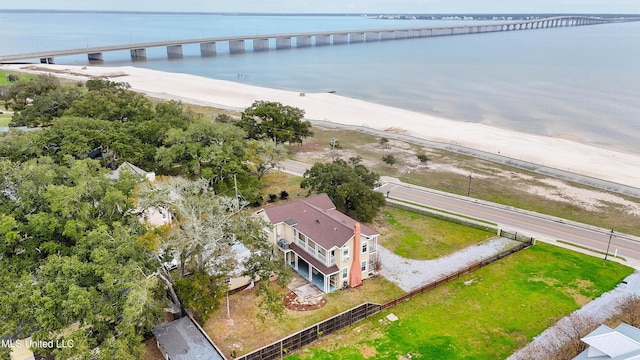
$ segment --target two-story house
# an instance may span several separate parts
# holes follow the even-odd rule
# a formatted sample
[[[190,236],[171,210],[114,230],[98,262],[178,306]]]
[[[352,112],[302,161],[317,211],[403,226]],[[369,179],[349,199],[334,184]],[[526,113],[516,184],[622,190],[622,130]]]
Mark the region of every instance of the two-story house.
[[[320,194],[311,197],[258,210],[256,214],[261,216],[271,225],[268,230],[268,239],[282,251],[284,260],[299,273],[326,293],[349,286],[359,286],[362,280],[374,274],[375,267],[378,233],[337,210],[332,202],[326,194]]]

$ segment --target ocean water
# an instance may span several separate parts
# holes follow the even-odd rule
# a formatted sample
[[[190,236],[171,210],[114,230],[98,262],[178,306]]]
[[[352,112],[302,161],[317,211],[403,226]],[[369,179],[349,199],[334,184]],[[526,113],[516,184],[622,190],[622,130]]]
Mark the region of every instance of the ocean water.
[[[183,59],[167,59],[165,48],[147,49],[148,60],[131,62],[128,51],[105,53],[105,66],[130,65],[166,71],[186,73],[262,86],[305,92],[333,91],[341,95],[426,113],[458,121],[475,122],[545,136],[558,137],[628,152],[640,153],[640,22],[627,23],[377,42],[252,52],[250,42],[245,54],[229,54],[227,43],[218,43],[218,56],[200,58],[198,45],[185,45]],[[208,15],[13,13],[0,13],[0,55],[47,50],[160,40],[276,33],[448,25],[452,22],[415,20],[382,20],[356,16],[230,16]],[[56,64],[89,65],[85,56],[57,57]]]

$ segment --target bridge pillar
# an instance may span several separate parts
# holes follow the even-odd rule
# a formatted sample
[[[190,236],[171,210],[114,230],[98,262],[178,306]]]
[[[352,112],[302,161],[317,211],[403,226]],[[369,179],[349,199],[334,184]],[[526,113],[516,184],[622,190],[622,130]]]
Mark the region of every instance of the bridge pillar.
[[[286,49],[291,48],[291,37],[280,37],[276,38],[276,49]]]
[[[260,51],[268,51],[269,49],[269,39],[253,39],[253,51],[257,52]]]
[[[244,53],[245,51],[245,47],[244,40],[230,40],[229,43],[229,49],[230,53]]]
[[[307,47],[312,45],[311,38],[311,36],[297,36],[296,39],[296,47]]]
[[[453,35],[453,28],[436,28],[438,29],[433,29],[433,36],[444,36]]]
[[[55,60],[54,57],[46,57],[44,58],[40,58],[40,63],[45,64],[55,64]]]
[[[394,32],[395,31],[382,31],[380,34],[380,39],[383,40],[391,40],[395,39]]]
[[[102,52],[99,52],[95,53],[91,53],[87,54],[89,62],[90,61],[103,61],[103,54]]]
[[[393,32],[393,39],[406,39],[408,36],[408,31],[406,30],[397,30]]]
[[[328,35],[315,35],[315,45],[318,46],[326,45],[330,45],[330,36]]]
[[[350,38],[349,42],[352,43],[356,43],[363,42],[365,37],[365,33],[363,32],[361,33],[351,33],[349,34]]]
[[[421,34],[420,30],[414,29],[409,29],[408,32],[407,36],[410,38],[420,37],[421,35]]]
[[[425,37],[427,37],[432,36],[432,30],[430,29],[421,29],[420,32],[420,36]]]
[[[333,34],[332,36],[333,40],[333,44],[344,44],[348,43],[348,34]]]
[[[171,45],[166,47],[167,53],[168,58],[182,58],[183,56],[182,45]]]
[[[132,60],[138,60],[145,59],[147,58],[146,53],[146,49],[142,48],[143,49],[130,49],[130,52]]]
[[[366,32],[365,35],[365,41],[368,42],[373,41],[377,41],[381,40],[381,33],[379,32]]]
[[[201,56],[212,56],[216,55],[216,43],[214,42],[210,42],[206,43],[200,43],[200,48]]]

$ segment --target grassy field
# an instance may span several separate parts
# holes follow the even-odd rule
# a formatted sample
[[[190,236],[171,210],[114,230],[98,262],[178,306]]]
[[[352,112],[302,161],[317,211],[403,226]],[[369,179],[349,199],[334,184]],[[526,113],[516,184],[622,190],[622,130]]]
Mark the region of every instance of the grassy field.
[[[610,202],[602,202],[597,210],[588,210],[577,205],[575,201],[558,201],[542,197],[527,191],[528,187],[539,187],[557,191],[544,182],[547,177],[541,175],[468,156],[436,149],[422,148],[412,145],[390,140],[388,147],[379,145],[379,138],[362,133],[313,127],[314,137],[305,140],[302,146],[296,145],[288,147],[292,158],[309,163],[331,161],[332,156],[340,157],[344,159],[355,156],[362,156],[364,165],[380,174],[397,177],[406,182],[460,195],[466,195],[469,190],[472,197],[547,214],[622,232],[640,236],[640,223],[637,216]],[[398,162],[393,166],[385,165],[381,157],[387,153],[393,153]],[[640,203],[640,199],[613,193],[616,196],[634,203]],[[330,145],[331,138],[336,138],[341,146],[332,152]],[[415,156],[420,153],[425,153],[429,159],[426,163],[421,163]],[[568,183],[578,189],[592,189],[579,184]],[[468,177],[471,173],[472,177],[470,190]]]
[[[12,115],[13,114],[0,114],[0,127],[4,127],[8,126],[9,122],[11,121]]]
[[[8,78],[5,74],[10,74],[18,76],[19,80],[19,81],[23,81],[27,80],[36,79],[37,77],[38,76],[34,75],[9,71],[4,71],[0,76],[0,86],[5,85],[9,83]]]
[[[383,235],[380,238],[380,244],[397,254],[406,258],[421,260],[429,260],[450,254],[467,247],[484,241],[496,235],[494,231],[473,228],[446,220],[426,216],[405,210],[387,207],[371,226]]]
[[[277,171],[270,171],[261,178],[261,193],[265,201],[268,200],[268,194],[275,194],[279,197],[282,190],[286,191],[289,195],[289,200],[294,200],[306,197],[308,190],[300,188],[300,183],[302,182],[303,178],[284,173]],[[283,201],[279,200],[277,201],[281,202]]]
[[[577,309],[582,305],[614,287],[626,276],[632,273],[632,269],[613,262],[604,263],[602,259],[576,253],[544,243],[539,243],[533,247],[506,258],[442,287],[406,302],[323,339],[289,358],[294,359],[308,358],[319,359],[406,359],[409,353],[413,358],[434,359],[503,359],[525,345],[534,337],[562,317]],[[400,319],[392,323],[385,318],[390,312]]]

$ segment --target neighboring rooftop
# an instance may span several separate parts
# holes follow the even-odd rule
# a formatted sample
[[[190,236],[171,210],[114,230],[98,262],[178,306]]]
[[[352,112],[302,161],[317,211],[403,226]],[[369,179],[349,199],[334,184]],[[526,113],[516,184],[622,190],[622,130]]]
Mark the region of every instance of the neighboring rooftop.
[[[115,170],[110,174],[106,176],[112,179],[118,179],[121,172],[125,171],[129,171],[130,173],[140,175],[151,181],[155,181],[155,172],[148,172],[130,163],[125,161]]]
[[[218,351],[197,325],[188,317],[183,317],[177,320],[155,327],[152,331],[156,339],[158,347],[165,357],[172,360],[224,360],[224,358]]]
[[[640,329],[624,323],[613,329],[605,325],[602,325],[580,340],[589,345],[587,349],[573,359],[575,360],[603,360],[607,359],[614,360],[633,360],[640,359]]]

